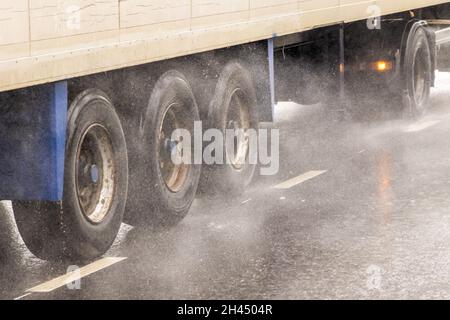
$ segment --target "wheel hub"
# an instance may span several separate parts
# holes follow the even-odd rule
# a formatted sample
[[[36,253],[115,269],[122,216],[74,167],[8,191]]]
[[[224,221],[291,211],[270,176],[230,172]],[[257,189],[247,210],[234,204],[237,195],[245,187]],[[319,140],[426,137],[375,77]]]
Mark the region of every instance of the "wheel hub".
[[[170,138],[175,130],[180,129],[186,129],[189,125],[184,117],[176,116],[183,113],[179,110],[182,106],[178,104],[172,104],[167,110],[163,118],[160,129],[159,165],[161,175],[166,185],[171,192],[176,193],[182,189],[187,179],[189,171],[189,165],[182,162],[183,153],[181,141]],[[177,163],[173,163],[175,159]]]
[[[250,128],[250,119],[249,110],[242,96],[244,96],[243,91],[237,88],[232,95],[228,112],[228,122],[227,129],[234,130],[233,141],[226,141],[226,146],[227,156],[230,161],[233,168],[238,171],[242,170],[247,163],[249,151],[249,140],[248,131]]]
[[[115,187],[115,171],[113,159],[113,148],[107,130],[102,126],[98,124],[94,124],[87,129],[79,143],[77,155],[77,175],[76,180],[78,201],[85,217],[93,224],[100,224],[107,216],[114,197]]]
[[[415,101],[417,106],[421,107],[426,99],[427,95],[427,87],[426,83],[427,79],[427,73],[428,71],[426,65],[426,56],[423,50],[418,50],[414,63],[413,70],[414,74],[413,75],[413,92]]]
[[[99,170],[97,166],[98,165],[92,164],[89,171],[90,173],[91,182],[95,184],[98,182],[99,178]]]

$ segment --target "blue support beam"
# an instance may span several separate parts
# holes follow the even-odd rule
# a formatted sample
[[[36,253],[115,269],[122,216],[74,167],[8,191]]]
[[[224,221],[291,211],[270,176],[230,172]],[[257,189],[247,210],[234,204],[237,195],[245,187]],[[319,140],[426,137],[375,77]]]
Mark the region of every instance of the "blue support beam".
[[[68,101],[67,82],[59,82],[0,94],[0,199],[9,200],[61,201],[63,197],[65,150]]]
[[[276,38],[276,34],[274,34],[272,39],[268,39],[268,54],[269,70],[270,92],[271,97],[272,113],[272,119],[274,119],[275,106],[276,102],[275,91],[275,56],[274,39]]]

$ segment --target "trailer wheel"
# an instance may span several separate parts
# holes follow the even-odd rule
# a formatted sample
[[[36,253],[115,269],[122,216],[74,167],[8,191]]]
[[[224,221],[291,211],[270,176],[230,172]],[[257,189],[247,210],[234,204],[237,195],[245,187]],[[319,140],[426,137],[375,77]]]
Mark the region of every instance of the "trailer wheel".
[[[217,129],[226,137],[226,129],[237,129],[246,132],[250,129],[258,130],[259,126],[259,116],[257,106],[256,92],[254,83],[248,71],[238,63],[232,62],[227,65],[222,72],[215,90],[214,96],[209,107],[208,116],[208,128]],[[235,141],[229,141],[225,138],[224,152],[226,163],[220,164],[204,165],[201,182],[201,189],[203,193],[210,194],[238,194],[244,191],[252,181],[256,168],[256,164],[249,163],[250,153],[250,143],[247,133],[245,133],[245,137],[240,139],[235,138]],[[229,148],[231,144],[234,148]]]
[[[432,85],[432,70],[431,51],[430,46],[426,32],[423,28],[418,28],[410,38],[408,41],[405,54],[404,69],[406,85],[406,92],[403,100],[406,114],[413,117],[420,117],[426,113],[429,105],[430,89]]]
[[[63,201],[59,203],[14,201],[13,206],[15,217],[19,231],[26,245],[34,255],[45,260],[90,260],[103,254],[108,250],[116,237],[121,224],[127,195],[128,173],[128,164],[126,144],[120,121],[111,103],[103,92],[88,89],[76,98],[69,109],[68,120]]]
[[[140,177],[130,183],[134,185],[133,190],[140,189],[139,193],[134,195],[133,212],[127,218],[127,222],[133,225],[146,225],[158,228],[174,226],[182,220],[188,213],[196,195],[202,165],[183,161],[176,164],[172,161],[174,155],[181,157],[181,140],[176,140],[172,135],[175,130],[187,130],[193,139],[194,135],[194,122],[200,120],[198,108],[194,95],[186,79],[179,71],[168,71],[159,78],[153,90],[145,112],[140,137],[141,144]]]

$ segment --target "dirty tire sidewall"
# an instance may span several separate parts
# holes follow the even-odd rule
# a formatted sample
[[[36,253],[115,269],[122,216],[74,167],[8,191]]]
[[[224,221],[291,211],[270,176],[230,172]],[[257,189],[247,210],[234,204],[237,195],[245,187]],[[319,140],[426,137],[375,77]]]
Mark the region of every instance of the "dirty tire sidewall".
[[[37,257],[43,260],[59,260],[63,259],[63,249],[65,245],[61,225],[61,203],[29,201],[12,201],[14,216],[18,230],[27,248]]]
[[[214,96],[209,108],[207,128],[218,129],[224,134],[227,127],[227,119],[233,93],[236,89],[240,89],[245,96],[245,102],[248,109],[248,113],[250,125],[250,129],[255,129],[258,133],[259,127],[259,114],[257,106],[256,89],[252,78],[249,72],[239,62],[230,62],[224,69],[221,74],[215,90]],[[204,165],[201,183],[201,187],[202,193],[210,195],[235,195],[244,192],[253,179],[257,165],[246,163],[243,169],[239,170],[235,170],[231,165],[224,164]],[[226,149],[223,153],[226,154]]]
[[[66,150],[66,158],[65,169],[66,175],[64,187],[64,200],[63,205],[65,222],[63,226],[66,230],[70,250],[69,255],[73,253],[82,258],[96,257],[107,251],[117,236],[122,221],[127,198],[128,178],[128,161],[126,144],[123,130],[119,119],[110,101],[100,91],[92,90],[85,93],[73,103],[69,112],[68,133],[68,142]],[[112,147],[115,170],[115,185],[114,196],[108,213],[101,223],[94,224],[87,220],[81,209],[77,196],[75,180],[75,170],[77,149],[85,130],[95,123],[101,124],[107,131]]]
[[[160,170],[159,155],[159,138],[161,126],[167,111],[171,105],[176,104],[181,106],[183,114],[177,114],[193,128],[194,122],[200,120],[198,108],[194,95],[186,79],[179,71],[168,71],[158,80],[151,95],[145,115],[144,125],[141,133],[142,151],[141,149],[144,180],[140,202],[140,212],[135,212],[134,224],[144,223],[149,226],[158,228],[163,227],[170,227],[177,224],[187,215],[196,196],[201,170],[201,165],[195,164],[190,164],[186,178],[180,189],[174,192],[168,188]],[[194,137],[194,131],[190,131],[192,138]]]
[[[95,90],[88,90],[76,97],[69,110],[65,162],[64,195],[62,203],[31,201],[33,202],[13,201],[13,207],[18,227],[24,241],[31,252],[40,258],[47,260],[60,260],[83,261],[93,259],[103,254],[109,249],[116,237],[122,221],[127,195],[128,173],[128,164],[126,144],[120,121],[111,103],[102,92]],[[112,147],[115,167],[115,190],[113,199],[107,215],[104,220],[97,224],[91,223],[82,212],[78,199],[76,187],[76,159],[78,146],[86,129],[96,123],[100,124],[107,130]]]
[[[405,56],[405,76],[407,96],[403,98],[405,116],[409,118],[417,118],[422,116],[427,112],[432,81],[431,74],[432,76],[432,67],[430,46],[426,32],[423,28],[418,28],[408,41]],[[423,63],[423,67],[426,71],[425,80],[425,96],[421,103],[417,103],[414,92],[414,67],[417,62]],[[423,61],[417,61],[417,57],[419,53],[423,56]]]

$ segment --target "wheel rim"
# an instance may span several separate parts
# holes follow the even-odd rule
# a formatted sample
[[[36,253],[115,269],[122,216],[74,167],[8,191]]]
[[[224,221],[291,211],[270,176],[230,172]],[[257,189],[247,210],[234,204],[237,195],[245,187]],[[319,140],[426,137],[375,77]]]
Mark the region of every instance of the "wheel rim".
[[[188,119],[190,118],[183,110],[180,104],[175,103],[169,106],[165,113],[160,127],[159,136],[159,157],[158,155],[159,168],[161,175],[168,189],[174,193],[180,192],[187,180],[190,168],[190,167],[187,163],[176,164],[173,162],[172,157],[182,159],[182,140],[172,140],[172,133],[178,129],[185,129],[189,127]]]
[[[414,72],[413,77],[413,86],[414,98],[417,106],[422,106],[427,96],[427,75],[428,69],[427,71],[426,63],[427,57],[423,49],[419,49],[416,56],[414,63],[413,72]]]
[[[78,147],[76,162],[76,171],[77,175],[76,180],[78,200],[83,213],[89,222],[95,224],[99,224],[105,220],[109,213],[115,192],[115,168],[113,148],[108,132],[105,127],[99,124],[92,124],[84,133]]]
[[[238,88],[232,93],[227,116],[227,129],[235,130],[235,134],[231,142],[226,135],[226,150],[227,156],[233,169],[237,171],[242,171],[247,162],[249,153],[249,138],[250,120],[249,107],[246,101],[244,91]]]

